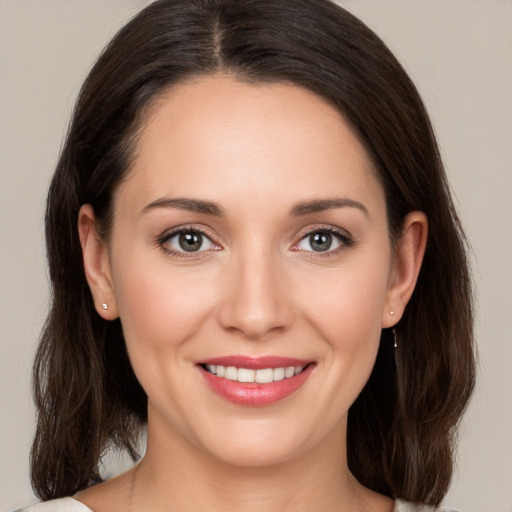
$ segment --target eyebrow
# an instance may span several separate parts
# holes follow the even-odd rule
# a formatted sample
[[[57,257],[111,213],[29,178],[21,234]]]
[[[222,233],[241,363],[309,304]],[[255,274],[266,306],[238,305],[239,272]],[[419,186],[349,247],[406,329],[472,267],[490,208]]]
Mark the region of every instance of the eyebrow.
[[[334,198],[332,199],[324,199],[307,201],[297,204],[291,211],[291,216],[305,216],[310,214],[322,212],[330,209],[346,207],[352,207],[361,210],[369,218],[369,213],[366,207],[358,201],[347,198]]]
[[[214,203],[209,201],[185,198],[160,198],[145,206],[141,212],[142,215],[154,209],[161,208],[177,208],[198,213],[208,214],[220,217],[224,214],[222,208]]]
[[[140,214],[144,214],[154,209],[161,208],[177,208],[189,211],[221,217],[225,214],[223,210],[219,205],[209,201],[186,198],[161,198],[152,202],[143,208]],[[304,216],[325,211],[330,209],[348,207],[356,208],[362,211],[365,215],[369,217],[368,209],[360,202],[347,198],[334,198],[332,199],[320,199],[302,202],[293,207],[291,211],[291,216]]]

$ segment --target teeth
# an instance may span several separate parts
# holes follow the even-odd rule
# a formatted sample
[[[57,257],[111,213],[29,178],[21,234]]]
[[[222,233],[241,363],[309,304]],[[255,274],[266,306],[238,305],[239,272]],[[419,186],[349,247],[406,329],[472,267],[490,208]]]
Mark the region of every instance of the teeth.
[[[238,368],[238,381],[241,382],[254,382],[255,380],[255,370],[242,368]]]
[[[273,369],[269,368],[265,369],[260,369],[256,371],[255,380],[255,382],[260,383],[268,383],[273,382],[274,378],[274,373]]]
[[[295,375],[295,367],[291,366],[292,367],[287,367],[284,372],[284,378],[289,378]]]
[[[275,368],[274,371],[274,381],[279,381],[284,379],[285,373],[285,369],[283,368]]]
[[[243,368],[239,368],[232,366],[225,367],[220,365],[206,365],[207,371],[214,375],[225,378],[229,380],[236,381],[243,383],[269,383],[282,380],[286,378],[290,378],[300,373],[304,368],[304,366],[271,368],[261,369],[256,370]]]
[[[226,366],[224,378],[235,381],[238,380],[238,370],[237,368],[232,366],[228,366],[227,368]]]

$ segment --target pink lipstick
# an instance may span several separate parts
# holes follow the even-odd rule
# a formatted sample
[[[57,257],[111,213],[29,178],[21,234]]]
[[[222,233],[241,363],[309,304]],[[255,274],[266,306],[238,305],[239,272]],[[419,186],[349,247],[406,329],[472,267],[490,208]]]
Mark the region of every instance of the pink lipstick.
[[[236,356],[224,356],[201,361],[198,365],[206,382],[211,389],[224,398],[234,403],[249,406],[263,406],[270,405],[285,398],[293,393],[303,385],[311,373],[315,365],[312,361],[294,358],[271,356],[258,357]]]

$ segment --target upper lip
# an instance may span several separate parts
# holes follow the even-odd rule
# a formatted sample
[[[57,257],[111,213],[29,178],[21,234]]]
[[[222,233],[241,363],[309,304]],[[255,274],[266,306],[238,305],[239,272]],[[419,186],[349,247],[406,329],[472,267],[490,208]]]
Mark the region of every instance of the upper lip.
[[[199,361],[198,364],[203,365],[231,366],[239,368],[254,369],[254,370],[270,368],[275,368],[296,366],[305,366],[314,361],[280,356],[262,356],[256,357],[240,355],[229,355],[227,356],[220,356]]]

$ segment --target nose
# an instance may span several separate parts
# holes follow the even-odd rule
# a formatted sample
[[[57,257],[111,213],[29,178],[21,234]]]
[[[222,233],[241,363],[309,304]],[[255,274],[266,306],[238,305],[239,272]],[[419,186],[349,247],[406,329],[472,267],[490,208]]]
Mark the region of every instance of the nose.
[[[247,338],[252,340],[264,338],[268,333],[286,330],[293,320],[293,306],[291,298],[292,294],[283,266],[278,263],[275,256],[258,251],[246,256],[240,255],[234,258],[226,272],[223,288],[223,299],[218,310],[219,321],[224,329],[242,334]]]

